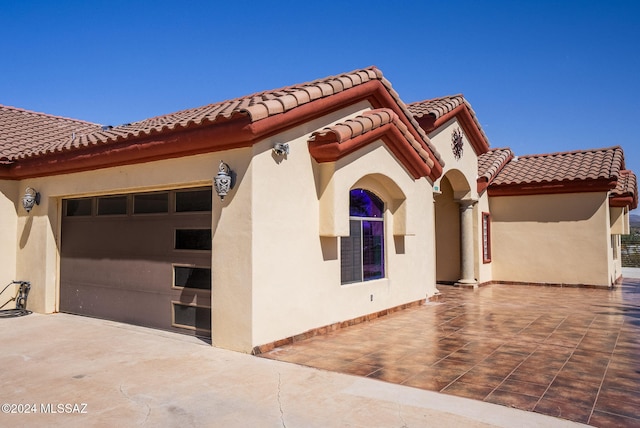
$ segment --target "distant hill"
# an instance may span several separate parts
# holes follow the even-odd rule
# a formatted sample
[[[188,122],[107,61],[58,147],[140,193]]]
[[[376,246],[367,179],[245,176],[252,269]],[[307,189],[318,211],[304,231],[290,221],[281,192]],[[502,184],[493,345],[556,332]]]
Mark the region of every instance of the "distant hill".
[[[633,227],[640,228],[640,215],[634,214],[630,214],[629,218],[630,222],[630,226]]]

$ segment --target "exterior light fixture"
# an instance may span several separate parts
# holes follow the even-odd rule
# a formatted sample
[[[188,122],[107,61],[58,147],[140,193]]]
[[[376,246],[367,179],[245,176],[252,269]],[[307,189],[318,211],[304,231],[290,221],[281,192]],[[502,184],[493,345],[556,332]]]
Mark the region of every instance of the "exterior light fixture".
[[[218,173],[214,179],[216,193],[220,196],[221,200],[224,200],[224,198],[233,186],[233,177],[234,173],[230,168],[228,164],[224,163],[221,159],[218,170]]]
[[[273,148],[273,151],[276,155],[281,156],[288,155],[290,151],[288,143],[276,143]]]
[[[22,205],[25,210],[29,213],[34,205],[39,205],[40,201],[40,194],[34,189],[30,187],[27,187],[24,195],[22,199]]]

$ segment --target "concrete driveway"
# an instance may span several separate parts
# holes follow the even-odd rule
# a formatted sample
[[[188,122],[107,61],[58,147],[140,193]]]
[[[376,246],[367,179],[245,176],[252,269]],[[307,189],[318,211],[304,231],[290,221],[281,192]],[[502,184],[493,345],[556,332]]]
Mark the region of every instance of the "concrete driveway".
[[[543,415],[371,379],[326,371],[214,348],[195,338],[106,321],[63,314],[45,315],[34,314],[19,318],[0,319],[0,362],[2,369],[0,380],[0,426],[25,427],[131,427],[290,427],[490,427],[569,427],[577,424]]]

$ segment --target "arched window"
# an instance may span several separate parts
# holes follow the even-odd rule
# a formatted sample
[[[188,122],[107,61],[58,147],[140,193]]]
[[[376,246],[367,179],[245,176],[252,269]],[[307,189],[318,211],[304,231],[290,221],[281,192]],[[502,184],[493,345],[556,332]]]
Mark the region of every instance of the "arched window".
[[[344,284],[384,278],[385,274],[384,239],[384,203],[375,195],[367,190],[355,189],[350,191],[350,236],[341,238],[341,283]]]

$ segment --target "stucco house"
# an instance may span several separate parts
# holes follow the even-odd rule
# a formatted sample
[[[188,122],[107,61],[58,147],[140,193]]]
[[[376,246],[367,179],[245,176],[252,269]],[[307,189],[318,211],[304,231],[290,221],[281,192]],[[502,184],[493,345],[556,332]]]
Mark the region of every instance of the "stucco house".
[[[443,176],[435,182],[437,282],[473,286],[489,283],[504,283],[573,286],[612,287],[621,277],[620,235],[629,233],[629,211],[637,207],[637,186],[635,173],[625,169],[624,154],[621,147],[615,147],[548,154],[517,156],[508,148],[492,149],[470,105],[461,94],[415,103],[408,106],[445,161]]]
[[[132,123],[111,127],[0,105],[0,281],[25,280],[32,283],[27,307],[40,313],[66,312],[210,337],[215,346],[247,352],[260,352],[286,342],[389,313],[437,296],[437,283],[474,287],[493,282],[504,282],[612,287],[620,276],[619,235],[628,232],[628,212],[637,206],[636,175],[626,170],[621,147],[517,157],[508,149],[492,149],[471,106],[460,94],[406,105],[377,68],[373,67]],[[11,290],[0,296],[2,304]]]

